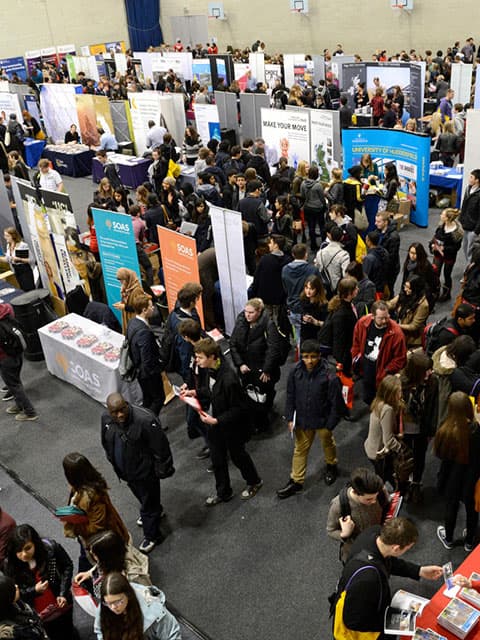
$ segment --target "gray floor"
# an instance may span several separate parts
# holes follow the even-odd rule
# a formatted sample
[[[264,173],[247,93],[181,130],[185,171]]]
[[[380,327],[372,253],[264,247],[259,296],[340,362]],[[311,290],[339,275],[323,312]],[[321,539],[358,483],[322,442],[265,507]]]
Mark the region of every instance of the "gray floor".
[[[327,595],[332,591],[340,571],[337,546],[325,536],[325,524],[329,503],[345,481],[354,466],[367,463],[362,446],[368,426],[366,413],[357,423],[342,422],[335,431],[339,452],[341,477],[333,487],[326,487],[321,478],[323,463],[319,445],[313,446],[304,494],[282,502],[274,494],[289,478],[292,442],[280,417],[270,436],[252,440],[249,447],[264,482],[264,487],[254,500],[243,504],[237,497],[244,483],[237,471],[232,469],[233,487],[237,498],[208,511],[202,504],[214,487],[213,477],[206,472],[206,463],[194,459],[200,444],[187,439],[183,408],[173,402],[162,413],[175,458],[176,475],[162,483],[163,502],[168,516],[163,525],[164,541],[150,556],[153,579],[166,593],[169,601],[182,615],[215,640],[255,640],[323,639],[328,637]],[[118,482],[104,458],[99,441],[100,405],[76,389],[50,376],[42,363],[26,363],[23,375],[27,389],[41,417],[37,423],[20,424],[2,412],[0,416],[0,461],[54,505],[64,504],[68,491],[61,469],[62,458],[68,451],[81,451],[104,473],[110,485],[112,497],[138,543],[141,537],[135,522],[138,506],[125,485]],[[451,558],[457,566],[465,555],[461,546],[448,553],[436,540],[435,529],[442,520],[443,508],[434,488],[438,462],[429,456],[425,478],[425,504],[421,507],[404,507],[402,514],[411,516],[419,526],[421,534],[418,544],[408,555],[411,559],[426,563],[442,563]],[[37,510],[30,510],[26,498],[20,497],[9,504],[11,512],[18,520],[26,519],[60,539],[63,531],[55,521],[37,520]],[[92,190],[88,180],[67,181],[79,223],[84,225],[86,206]],[[430,230],[409,227],[401,232],[403,258],[410,241],[429,241],[439,216],[434,212]],[[429,595],[441,585],[403,581],[407,588]],[[287,364],[275,405],[282,414]],[[453,274],[457,288],[464,265],[460,258]],[[436,315],[441,316],[449,312],[449,305],[439,305]],[[9,484],[0,495],[2,505],[11,489]],[[457,530],[460,535],[463,519],[462,513]]]

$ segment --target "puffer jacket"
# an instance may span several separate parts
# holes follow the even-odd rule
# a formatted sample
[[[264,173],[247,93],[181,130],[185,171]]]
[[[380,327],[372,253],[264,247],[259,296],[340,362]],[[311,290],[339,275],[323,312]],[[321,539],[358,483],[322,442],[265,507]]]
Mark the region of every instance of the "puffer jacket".
[[[265,310],[253,326],[248,323],[243,312],[238,315],[230,342],[231,354],[235,366],[239,368],[242,364],[246,364],[252,371],[260,371],[270,374],[272,379],[278,380],[280,376],[280,364],[281,354],[280,335],[275,324]]]

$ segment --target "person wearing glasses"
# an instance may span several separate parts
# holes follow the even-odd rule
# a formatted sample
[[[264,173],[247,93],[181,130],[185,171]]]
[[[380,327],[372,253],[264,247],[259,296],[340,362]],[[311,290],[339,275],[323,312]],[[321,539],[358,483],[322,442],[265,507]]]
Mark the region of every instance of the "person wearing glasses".
[[[121,640],[127,637],[148,640],[180,640],[181,636],[180,628],[176,618],[165,608],[165,594],[154,586],[145,586],[134,583],[129,583],[126,577],[120,573],[111,573],[103,580],[101,590],[101,605],[97,610],[94,629],[98,640]]]

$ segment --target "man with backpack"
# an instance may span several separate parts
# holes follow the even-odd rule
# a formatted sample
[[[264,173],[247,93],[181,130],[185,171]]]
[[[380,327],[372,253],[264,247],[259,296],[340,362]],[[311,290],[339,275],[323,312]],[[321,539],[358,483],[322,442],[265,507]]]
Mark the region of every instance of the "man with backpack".
[[[7,303],[0,303],[0,372],[8,391],[6,398],[13,396],[15,404],[7,408],[6,413],[15,416],[16,421],[38,421],[38,415],[26,394],[20,378],[20,374],[23,362],[23,354],[25,343],[19,327],[14,318],[14,312],[12,306]]]
[[[368,528],[359,535],[352,547],[350,555],[342,573],[336,592],[331,601],[334,616],[333,637],[337,640],[344,640],[352,631],[359,640],[363,637],[371,639],[376,631],[380,636],[383,632],[385,611],[392,601],[389,580],[391,574],[418,580],[422,578],[430,580],[438,580],[442,575],[442,567],[433,565],[421,566],[404,560],[400,557],[414,546],[418,538],[418,530],[412,522],[405,518],[391,518],[382,527],[378,525]]]
[[[425,327],[423,344],[425,352],[430,356],[441,347],[449,345],[458,336],[468,334],[468,329],[474,325],[476,317],[475,309],[469,303],[461,303],[455,310],[453,318],[447,317],[429,324]]]

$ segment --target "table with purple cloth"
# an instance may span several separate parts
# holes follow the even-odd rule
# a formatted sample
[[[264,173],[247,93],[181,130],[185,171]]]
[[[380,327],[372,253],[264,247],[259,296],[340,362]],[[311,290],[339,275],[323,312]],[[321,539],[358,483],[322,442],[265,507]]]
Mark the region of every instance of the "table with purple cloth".
[[[53,145],[49,145],[43,150],[42,157],[46,158],[52,162],[53,166],[60,174],[75,177],[83,177],[92,174],[92,160],[94,156],[94,152],[89,149],[84,149],[77,151],[72,149],[67,153],[59,149],[55,149]]]
[[[451,191],[451,205],[456,208],[461,208],[462,195],[463,173],[459,173],[455,168],[449,168],[448,173],[445,166],[443,173],[433,173],[431,168],[429,179],[429,183],[431,187],[437,187]]]
[[[148,180],[148,168],[153,160],[138,157],[128,156],[121,154],[109,154],[109,159],[117,166],[122,184],[126,187],[134,189]],[[94,158],[92,164],[92,177],[94,182],[98,183],[104,176],[104,171],[103,166],[97,158]]]

